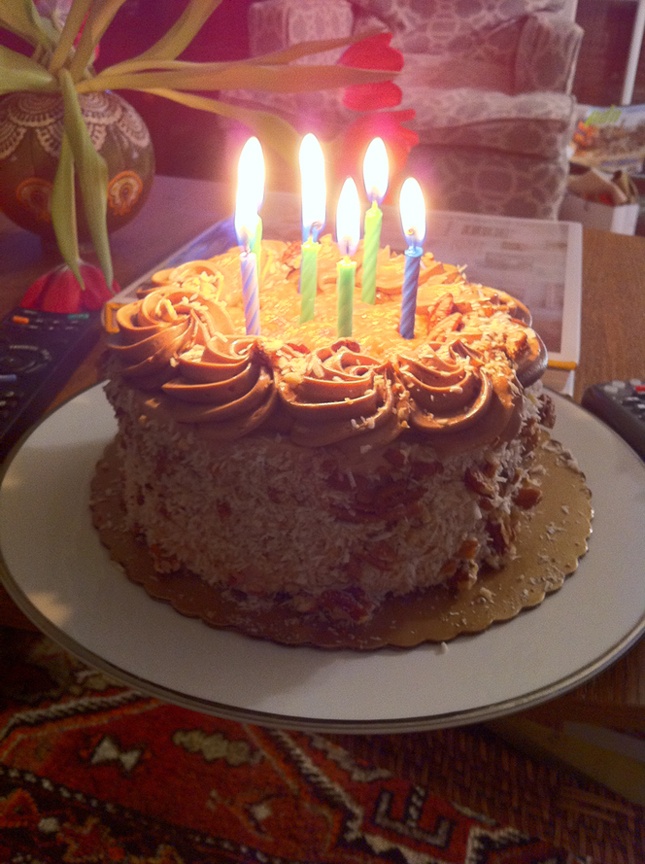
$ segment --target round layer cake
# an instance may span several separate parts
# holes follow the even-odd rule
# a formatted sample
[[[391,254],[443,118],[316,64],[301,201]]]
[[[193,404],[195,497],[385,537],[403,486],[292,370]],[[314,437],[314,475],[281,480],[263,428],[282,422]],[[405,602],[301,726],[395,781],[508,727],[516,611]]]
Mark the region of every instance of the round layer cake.
[[[518,514],[535,506],[540,496],[540,477],[532,462],[542,428],[553,425],[553,405],[540,384],[547,354],[524,306],[506,293],[468,282],[460,268],[440,263],[428,252],[421,261],[414,339],[399,335],[404,256],[385,248],[378,255],[376,303],[360,301],[361,249],[358,253],[352,337],[339,339],[335,331],[337,246],[326,236],[321,240],[314,319],[301,324],[299,285],[300,243],[263,241],[260,282],[261,336],[245,335],[239,250],[158,273],[141,297],[108,315],[109,349],[106,392],[118,420],[117,449],[125,529],[148,549],[158,573],[195,575],[241,605],[265,609],[274,606],[351,625],[367,621],[385,599],[441,585],[470,586],[486,568],[499,568],[513,556]]]

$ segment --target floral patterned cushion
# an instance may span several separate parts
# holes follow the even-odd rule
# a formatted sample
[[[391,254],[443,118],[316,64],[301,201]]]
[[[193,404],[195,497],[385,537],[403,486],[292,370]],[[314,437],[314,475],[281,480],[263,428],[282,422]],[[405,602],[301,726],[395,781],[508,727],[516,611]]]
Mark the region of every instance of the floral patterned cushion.
[[[397,81],[404,93],[402,108],[414,108],[420,143],[411,155],[411,169],[429,184],[435,207],[543,218],[556,218],[566,187],[568,169],[567,150],[575,122],[575,99],[569,95],[583,31],[568,18],[553,19],[566,6],[568,0],[264,0],[252,4],[249,15],[250,43],[253,55],[275,50],[301,40],[342,36],[371,29],[387,29],[395,35],[392,44],[404,53],[405,67]],[[356,117],[342,106],[339,95],[329,90],[320,94],[264,94],[259,98],[301,128],[307,128],[331,137]],[[334,52],[323,59],[333,63],[340,52]],[[258,93],[243,97],[258,99]]]
[[[255,56],[278,50],[296,43],[324,38],[347,37],[353,32],[354,20],[352,6],[345,0],[327,0],[323,3],[304,0],[278,0],[278,2],[255,2],[249,8],[248,17],[250,54]],[[325,52],[303,58],[300,63],[335,63],[343,49],[330,52]]]
[[[553,12],[562,9],[564,0],[484,0],[380,0],[351,0],[354,7],[366,19],[377,20],[395,35],[397,47],[401,50],[431,54],[437,54],[456,50],[479,49],[483,40],[481,34],[491,34],[500,56],[505,52],[514,53],[522,17],[544,11]],[[516,22],[515,39],[513,44],[512,33],[508,28],[509,22]],[[506,31],[507,38],[500,38],[499,34]]]
[[[583,31],[578,25],[571,23],[567,26],[556,26],[550,16],[540,14],[528,18],[524,25],[518,47],[515,66],[515,92],[548,91],[571,92]]]
[[[554,220],[558,218],[561,202],[565,193],[568,175],[568,160],[564,152],[557,159],[547,160],[510,152],[502,153],[474,147],[457,148],[448,146],[421,145],[411,152],[408,168],[424,187],[430,207],[441,210],[484,213],[516,217]]]
[[[556,159],[569,142],[575,120],[575,99],[565,94],[540,92],[513,96],[497,92],[464,87],[445,89],[406,88],[402,108],[414,106],[416,111],[415,125],[420,135],[421,143],[472,147],[476,146],[500,152],[511,152]]]

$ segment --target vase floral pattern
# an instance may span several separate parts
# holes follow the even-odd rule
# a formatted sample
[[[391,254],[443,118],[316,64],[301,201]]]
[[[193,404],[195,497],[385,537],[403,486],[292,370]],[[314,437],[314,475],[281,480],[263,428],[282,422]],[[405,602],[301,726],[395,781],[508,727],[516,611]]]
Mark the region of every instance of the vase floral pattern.
[[[24,93],[10,94],[0,101],[0,207],[10,219],[22,227],[48,237],[53,235],[50,210],[51,193],[61,148],[63,129],[63,103],[59,93]],[[107,207],[107,230],[114,230],[129,221],[140,209],[148,194],[154,174],[154,153],[149,132],[141,116],[120,95],[107,91],[80,95],[79,99],[84,120],[94,149],[106,160],[108,171]],[[80,200],[77,196],[80,237],[87,236]]]

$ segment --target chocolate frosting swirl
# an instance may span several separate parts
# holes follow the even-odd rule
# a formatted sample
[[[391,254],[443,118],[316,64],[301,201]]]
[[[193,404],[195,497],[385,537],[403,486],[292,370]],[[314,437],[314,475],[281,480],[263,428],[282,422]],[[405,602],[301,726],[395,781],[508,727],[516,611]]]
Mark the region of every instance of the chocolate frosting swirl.
[[[272,372],[268,366],[255,337],[239,337],[217,334],[202,347],[198,345],[178,356],[176,370],[178,374],[162,385],[166,408],[170,407],[177,422],[214,426],[207,433],[211,437],[226,438],[248,433],[262,424],[275,406],[275,390]]]
[[[358,343],[348,340],[341,340],[328,347],[310,353],[304,346],[288,345],[282,349],[279,364],[278,388],[283,408],[294,422],[289,435],[295,442],[307,446],[320,446],[366,435],[385,441],[393,440],[400,432],[400,424],[396,414],[396,395],[391,365],[362,354]]]
[[[123,376],[132,380],[143,389],[154,389],[172,374],[172,363],[180,354],[196,345],[203,345],[218,332],[229,333],[233,331],[233,325],[224,307],[205,292],[198,292],[188,296],[186,291],[176,287],[155,289],[140,300],[124,305],[116,311],[115,320],[118,331],[107,341],[111,352],[119,359]]]
[[[411,425],[428,433],[438,434],[465,429],[477,422],[487,410],[492,394],[491,380],[481,370],[482,363],[475,354],[463,346],[458,340],[437,351],[428,346],[420,357],[399,356],[400,374],[412,398]]]
[[[427,345],[417,357],[399,356],[399,373],[410,396],[410,410],[409,421],[411,428],[428,439],[441,455],[469,451],[494,440],[510,440],[519,430],[521,404],[520,389],[514,384],[511,368],[486,367],[483,357],[466,343],[456,338],[435,349]]]
[[[465,285],[458,298],[446,292],[438,299],[434,298],[419,302],[418,311],[425,316],[428,330],[427,338],[430,345],[437,346],[458,338],[465,344],[476,344],[482,340],[484,323],[488,339],[488,347],[502,352],[512,363],[518,379],[523,386],[529,386],[541,378],[547,366],[547,350],[541,338],[531,327],[531,314],[526,306],[506,293],[475,285]]]
[[[315,447],[336,444],[355,449],[386,444],[404,433],[427,440],[440,453],[466,452],[490,442],[511,439],[519,427],[523,388],[539,380],[546,366],[546,348],[531,326],[529,309],[508,294],[465,281],[460,270],[425,257],[420,279],[414,340],[403,340],[395,330],[402,274],[402,256],[380,249],[377,303],[354,314],[370,324],[360,338],[334,340],[333,331],[325,322],[334,306],[337,251],[333,244],[322,242],[319,260],[317,303],[322,305],[321,319],[294,329],[299,304],[296,278],[300,244],[275,244],[276,273],[267,275],[261,295],[268,326],[259,338],[242,335],[238,257],[235,252],[156,275],[155,280],[172,282],[117,310],[108,344],[120,372],[134,387],[151,392],[150,406],[191,427],[202,437],[230,440],[256,430],[283,433],[300,446]]]

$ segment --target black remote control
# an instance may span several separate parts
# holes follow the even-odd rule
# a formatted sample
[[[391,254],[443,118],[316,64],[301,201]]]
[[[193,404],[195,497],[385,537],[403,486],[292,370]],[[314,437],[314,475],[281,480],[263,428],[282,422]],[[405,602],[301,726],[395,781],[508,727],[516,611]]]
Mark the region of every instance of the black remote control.
[[[628,381],[613,381],[591,386],[585,390],[582,399],[582,405],[602,419],[618,433],[641,457],[645,460],[645,381],[635,378]]]
[[[0,321],[0,459],[4,458],[12,446],[25,431],[36,422],[97,339],[100,332],[100,312],[69,314],[50,313],[17,307]]]

